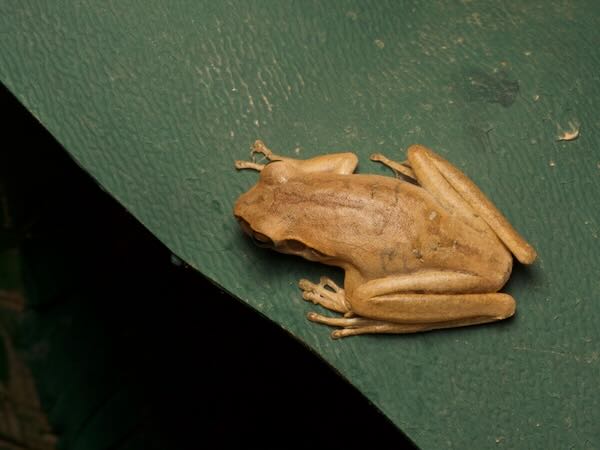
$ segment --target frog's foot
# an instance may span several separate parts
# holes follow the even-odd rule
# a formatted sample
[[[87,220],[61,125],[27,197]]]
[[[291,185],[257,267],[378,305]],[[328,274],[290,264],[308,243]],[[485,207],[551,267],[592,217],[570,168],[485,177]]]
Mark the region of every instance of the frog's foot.
[[[311,311],[306,317],[311,321],[322,324],[341,328],[333,331],[330,336],[335,339],[356,335],[367,334],[384,334],[407,333],[414,333],[442,327],[435,324],[415,323],[398,323],[368,319],[363,317],[329,317]]]
[[[384,165],[390,168],[394,171],[396,175],[401,174],[411,179],[416,181],[417,179],[408,161],[399,162],[393,161],[388,158],[381,153],[371,154],[370,159],[376,162],[380,162]]]
[[[371,331],[359,331],[367,327],[370,329],[374,326],[381,324],[383,322],[367,319],[360,317],[329,317],[311,311],[307,316],[308,319],[314,322],[330,326],[338,327],[342,327],[341,329],[335,330],[331,333],[331,337],[334,339],[356,334],[360,334]]]
[[[250,169],[255,170],[261,172],[264,168],[266,164],[256,163],[254,156],[257,153],[261,154],[269,161],[276,161],[290,159],[288,158],[282,157],[274,154],[271,150],[267,148],[263,141],[259,140],[256,140],[252,147],[251,153],[252,157],[252,161],[247,161],[235,160],[235,166],[237,170],[246,169]]]
[[[306,300],[322,306],[333,311],[345,314],[350,313],[350,306],[346,300],[344,290],[337,285],[334,281],[327,277],[321,277],[319,284],[315,284],[305,279],[301,279],[299,282],[299,286],[303,293],[303,298]]]
[[[252,146],[252,149],[251,154],[254,155],[255,153],[259,153],[263,155],[264,155],[264,157],[270,161],[279,159],[279,157],[273,154],[273,152],[268,148],[266,146],[263,141],[259,140],[256,140]]]

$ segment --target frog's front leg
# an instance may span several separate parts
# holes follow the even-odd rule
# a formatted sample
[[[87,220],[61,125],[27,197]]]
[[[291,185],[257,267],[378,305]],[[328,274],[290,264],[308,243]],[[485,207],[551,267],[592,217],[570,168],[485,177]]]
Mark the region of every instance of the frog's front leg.
[[[263,154],[268,161],[285,160],[290,158],[282,157],[274,154],[271,150],[267,148],[263,141],[257,140],[252,146],[251,154],[252,156],[256,153]],[[235,167],[240,170],[241,169],[250,169],[260,171],[264,170],[265,164],[256,163],[255,161],[247,161],[235,160]]]
[[[358,158],[354,154],[350,152],[329,154],[315,157],[304,160],[274,154],[262,141],[258,140],[252,145],[252,155],[259,153],[264,155],[269,162],[281,161],[285,162],[294,168],[309,173],[326,173],[349,174],[353,173],[358,164]],[[238,169],[250,169],[260,171],[264,170],[265,164],[256,163],[255,161],[245,161],[235,160],[235,167]]]
[[[377,153],[371,155],[370,158],[373,161],[380,162],[385,165],[392,169],[396,174],[401,174],[417,182],[416,176],[410,167],[408,161],[400,162],[393,161],[381,154]]]

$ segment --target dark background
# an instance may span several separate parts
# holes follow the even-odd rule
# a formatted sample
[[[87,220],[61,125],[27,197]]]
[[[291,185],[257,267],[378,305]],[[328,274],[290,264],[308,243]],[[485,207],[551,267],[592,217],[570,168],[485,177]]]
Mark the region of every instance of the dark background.
[[[201,275],[178,262],[169,251],[72,161],[63,149],[4,88],[1,94],[4,116],[4,148],[0,153],[0,180],[14,227],[3,231],[5,241],[18,245],[27,302],[27,307],[15,339],[33,373],[43,405],[55,433],[59,436],[59,448],[76,449],[197,448],[209,443],[211,447],[242,446],[314,447],[368,445],[392,441],[395,447],[413,445],[361,395],[314,354],[274,324],[214,286]]]

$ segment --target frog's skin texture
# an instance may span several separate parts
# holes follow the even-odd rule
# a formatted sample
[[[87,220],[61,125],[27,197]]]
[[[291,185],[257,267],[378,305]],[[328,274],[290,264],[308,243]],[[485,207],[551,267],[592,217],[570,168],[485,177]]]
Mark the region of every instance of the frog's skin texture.
[[[324,276],[317,285],[304,279],[299,282],[303,298],[343,315],[336,318],[309,312],[309,320],[340,328],[331,333],[334,338],[367,333],[407,333],[484,323],[508,318],[515,313],[515,301],[510,295],[496,292],[506,283],[512,270],[513,254],[522,264],[532,264],[537,254],[470,179],[455,167],[428,148],[415,144],[408,149],[408,160],[403,163],[394,162],[379,154],[371,156],[400,174],[407,180],[383,176],[354,174],[358,159],[353,153],[339,153],[301,160],[275,155],[260,141],[255,142],[252,153],[262,153],[270,162],[265,165],[247,161],[236,161],[236,168],[260,170],[259,182],[238,198],[233,212],[244,231],[260,245],[322,263],[342,268],[345,272],[343,289]]]

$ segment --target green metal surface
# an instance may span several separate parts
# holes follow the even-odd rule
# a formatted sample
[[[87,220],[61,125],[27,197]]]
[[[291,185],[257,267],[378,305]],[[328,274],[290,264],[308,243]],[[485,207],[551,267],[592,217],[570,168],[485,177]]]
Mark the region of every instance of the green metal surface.
[[[593,448],[599,446],[600,312],[600,138],[600,94],[599,7],[595,1],[471,2],[190,2],[130,1],[120,2],[7,0],[0,7],[3,44],[0,54],[0,79],[90,174],[178,256],[313,348],[423,448]],[[430,146],[470,175],[539,251],[539,260],[530,270],[517,267],[506,289],[518,300],[518,316],[503,324],[409,336],[371,336],[331,342],[326,328],[307,323],[304,315],[313,308],[302,300],[295,281],[339,272],[256,248],[241,235],[230,211],[235,198],[255,181],[256,173],[235,173],[232,160],[247,157],[249,144],[259,137],[274,149],[306,157],[330,151],[352,150],[360,155],[362,172],[384,172],[366,160],[374,150],[402,159],[402,149],[415,142]],[[575,141],[557,141],[557,136],[572,125],[582,130]],[[322,392],[323,407],[341,415]]]

